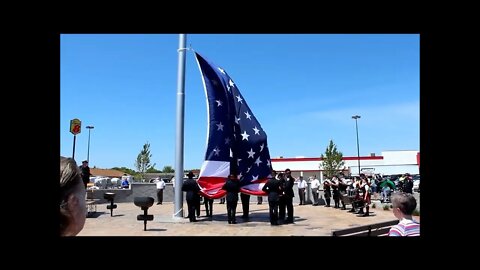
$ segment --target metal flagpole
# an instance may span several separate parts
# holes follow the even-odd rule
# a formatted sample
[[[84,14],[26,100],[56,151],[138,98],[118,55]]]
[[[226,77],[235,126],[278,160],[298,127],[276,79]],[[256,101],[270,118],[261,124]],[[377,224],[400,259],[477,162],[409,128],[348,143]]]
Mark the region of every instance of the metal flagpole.
[[[174,206],[174,217],[179,217],[183,218],[183,194],[182,189],[184,173],[183,174],[184,148],[184,109],[185,95],[184,91],[185,81],[185,63],[186,59],[185,54],[186,46],[186,34],[179,34],[178,63],[177,86],[176,133],[175,162],[175,183]]]

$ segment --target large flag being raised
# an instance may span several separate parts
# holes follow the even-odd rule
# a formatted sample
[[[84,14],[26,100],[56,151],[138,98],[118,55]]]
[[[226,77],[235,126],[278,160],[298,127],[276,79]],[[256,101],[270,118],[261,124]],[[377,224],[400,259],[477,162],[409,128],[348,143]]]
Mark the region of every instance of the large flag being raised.
[[[237,174],[241,184],[241,192],[253,195],[266,195],[261,189],[269,177],[271,170],[271,163],[266,134],[243,98],[234,82],[225,70],[209,62],[200,55],[195,53],[201,72],[207,99],[208,121],[207,147],[204,161],[201,168],[198,181],[204,195],[210,198],[219,198],[225,195],[225,190],[220,190],[230,172]]]

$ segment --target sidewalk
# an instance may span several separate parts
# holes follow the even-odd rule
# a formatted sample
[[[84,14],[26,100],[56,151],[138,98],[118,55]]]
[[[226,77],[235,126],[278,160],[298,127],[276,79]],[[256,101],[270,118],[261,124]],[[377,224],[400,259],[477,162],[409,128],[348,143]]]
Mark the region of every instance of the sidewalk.
[[[165,202],[161,205],[154,204],[147,213],[154,215],[154,221],[147,221],[147,231],[144,231],[143,221],[137,221],[137,215],[144,214],[142,210],[131,202],[117,203],[118,207],[113,210],[113,217],[109,216],[111,211],[106,209],[107,204],[97,204],[97,212],[88,217],[83,229],[77,236],[331,236],[332,230],[343,229],[351,227],[386,221],[395,220],[391,210],[383,210],[378,201],[373,201],[378,205],[375,209],[370,208],[371,217],[358,217],[354,214],[348,212],[350,205],[347,206],[347,210],[334,209],[330,207],[294,204],[295,223],[276,226],[271,226],[269,222],[268,203],[264,201],[260,206],[255,202],[250,202],[250,218],[247,222],[241,218],[242,212],[242,206],[240,202],[237,207],[237,224],[227,224],[226,204],[221,204],[216,200],[213,207],[213,221],[206,217],[204,205],[201,206],[201,215],[198,222],[190,223],[187,218],[173,217],[174,207],[173,202]],[[187,206],[184,202],[184,216],[187,215]]]

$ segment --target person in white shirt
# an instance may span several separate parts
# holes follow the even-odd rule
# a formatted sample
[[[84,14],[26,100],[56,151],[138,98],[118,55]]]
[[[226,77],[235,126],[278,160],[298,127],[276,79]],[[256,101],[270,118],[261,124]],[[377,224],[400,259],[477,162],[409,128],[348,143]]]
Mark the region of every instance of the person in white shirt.
[[[303,179],[303,176],[300,176],[298,180],[298,184],[297,184],[299,196],[300,201],[299,205],[305,205],[305,191],[307,186],[307,182]]]
[[[156,181],[157,195],[157,205],[162,204],[163,200],[163,192],[165,188],[165,183],[163,179],[159,178],[158,177]]]
[[[318,190],[320,186],[320,182],[316,177],[316,175],[315,175],[310,179],[314,179],[310,181],[311,188],[314,200],[314,204],[312,205],[318,205],[319,194]]]

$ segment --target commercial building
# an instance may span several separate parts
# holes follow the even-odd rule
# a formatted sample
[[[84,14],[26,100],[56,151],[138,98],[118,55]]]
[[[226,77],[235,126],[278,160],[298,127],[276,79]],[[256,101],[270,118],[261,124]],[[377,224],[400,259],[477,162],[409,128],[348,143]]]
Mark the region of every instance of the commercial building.
[[[383,151],[379,157],[372,153],[370,156],[360,156],[360,173],[372,174],[371,173],[387,175],[408,173],[412,174],[419,174],[420,158],[420,152],[415,150],[395,150],[393,151]],[[292,175],[296,177],[300,175],[307,177],[314,175],[323,179],[323,173],[320,165],[322,159],[319,157],[310,158],[304,157],[297,157],[295,158],[272,158],[271,160],[273,169],[277,171],[283,171],[288,168],[292,171]],[[344,167],[341,168],[345,174],[358,175],[358,157],[343,157]]]

